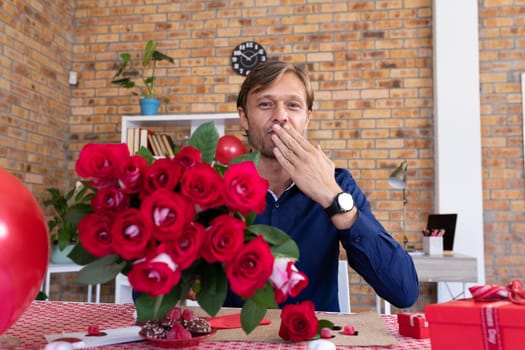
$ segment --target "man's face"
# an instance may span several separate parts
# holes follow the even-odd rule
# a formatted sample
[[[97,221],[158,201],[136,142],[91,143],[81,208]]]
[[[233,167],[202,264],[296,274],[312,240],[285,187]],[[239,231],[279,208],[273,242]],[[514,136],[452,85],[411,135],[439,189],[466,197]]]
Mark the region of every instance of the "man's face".
[[[250,92],[247,99],[247,110],[239,109],[241,125],[244,129],[248,131],[248,140],[251,146],[260,152],[264,156],[273,158],[273,149],[275,146],[271,138],[273,124],[289,125],[304,135],[310,118],[311,113],[308,109],[307,104],[305,87],[299,78],[294,73],[290,72],[285,74],[280,78],[273,82],[267,89],[256,92]]]

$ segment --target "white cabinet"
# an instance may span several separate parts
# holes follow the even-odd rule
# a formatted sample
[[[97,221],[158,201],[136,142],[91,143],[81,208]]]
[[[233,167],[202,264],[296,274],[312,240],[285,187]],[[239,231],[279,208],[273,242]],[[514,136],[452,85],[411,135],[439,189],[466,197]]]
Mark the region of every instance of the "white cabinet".
[[[191,126],[191,133],[200,125],[206,122],[213,121],[215,124],[220,135],[224,135],[224,129],[225,125],[239,125],[238,113],[217,113],[215,114],[202,114],[168,115],[140,116],[123,116],[121,124],[121,142],[126,143],[127,139],[127,130],[131,128],[147,128],[158,127],[181,126]]]

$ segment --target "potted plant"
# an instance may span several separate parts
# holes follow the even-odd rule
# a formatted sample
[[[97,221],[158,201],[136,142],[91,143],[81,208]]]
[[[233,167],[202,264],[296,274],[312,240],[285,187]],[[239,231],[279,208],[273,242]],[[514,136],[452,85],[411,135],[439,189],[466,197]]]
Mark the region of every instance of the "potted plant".
[[[157,44],[155,41],[149,40],[145,46],[141,67],[137,67],[137,64],[133,64],[131,54],[126,52],[119,54],[122,62],[117,72],[113,77],[112,83],[120,86],[124,88],[134,89],[133,94],[142,97],[140,101],[142,115],[153,115],[157,114],[160,105],[160,101],[154,97],[154,90],[156,79],[156,67],[158,61],[167,61],[174,63],[173,58],[156,50]],[[153,106],[148,109],[148,106]]]
[[[55,215],[47,222],[50,234],[51,246],[51,262],[56,263],[74,263],[68,256],[75,245],[79,240],[77,229],[77,225],[81,218],[92,211],[90,201],[94,194],[90,187],[81,182],[77,182],[74,188],[65,194],[56,188],[47,188],[46,190],[52,197],[44,201],[44,206],[53,208]]]

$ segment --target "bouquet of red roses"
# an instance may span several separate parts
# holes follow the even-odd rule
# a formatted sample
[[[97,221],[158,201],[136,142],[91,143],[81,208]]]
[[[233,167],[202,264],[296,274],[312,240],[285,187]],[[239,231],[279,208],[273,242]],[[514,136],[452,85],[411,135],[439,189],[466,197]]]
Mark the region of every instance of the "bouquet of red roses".
[[[81,151],[76,164],[76,172],[94,192],[91,204],[93,211],[82,218],[78,226],[80,242],[70,255],[74,261],[85,266],[79,274],[79,281],[92,284],[109,282],[119,273],[126,274],[134,290],[141,294],[135,301],[138,322],[162,317],[179,302],[185,300],[193,290],[201,307],[210,315],[215,315],[222,306],[229,288],[245,300],[241,313],[241,322],[245,333],[251,332],[265,315],[267,308],[275,308],[289,296],[296,296],[308,283],[305,275],[298,271],[294,264],[300,255],[294,241],[284,232],[274,227],[253,224],[255,214],[264,211],[268,182],[259,176],[255,164],[260,154],[254,152],[238,157],[226,165],[216,162],[215,155],[219,134],[211,122],[200,126],[192,135],[187,146],[180,148],[174,158],[154,159],[151,153],[143,147],[137,155],[131,155],[125,144],[87,144]]]

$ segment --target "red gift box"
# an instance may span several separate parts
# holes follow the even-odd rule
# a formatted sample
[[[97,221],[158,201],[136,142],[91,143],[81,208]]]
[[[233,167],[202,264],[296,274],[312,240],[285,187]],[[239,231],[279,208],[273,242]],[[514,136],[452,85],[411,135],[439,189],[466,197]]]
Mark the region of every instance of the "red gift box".
[[[408,312],[406,313],[398,313],[397,317],[399,328],[399,332],[401,335],[419,339],[429,338],[429,326],[424,313],[412,313]]]
[[[508,301],[483,302],[470,299],[462,299],[438,304],[432,304],[425,306],[425,312],[430,328],[430,339],[433,350],[449,350],[453,349],[472,350],[522,350],[525,346],[525,306],[512,303]]]

